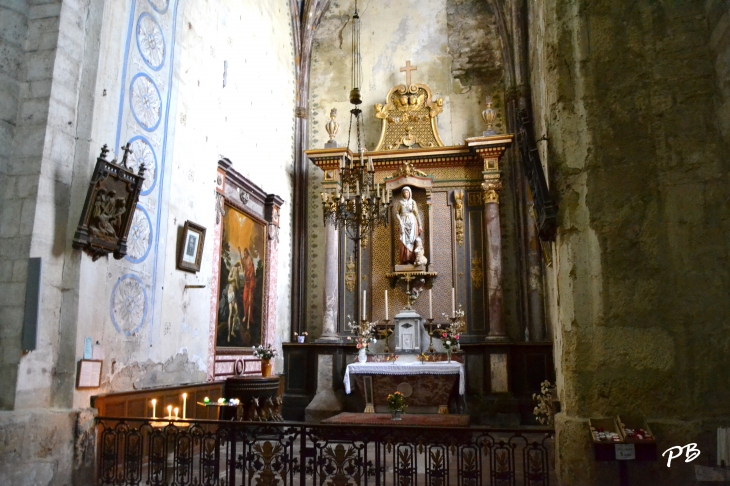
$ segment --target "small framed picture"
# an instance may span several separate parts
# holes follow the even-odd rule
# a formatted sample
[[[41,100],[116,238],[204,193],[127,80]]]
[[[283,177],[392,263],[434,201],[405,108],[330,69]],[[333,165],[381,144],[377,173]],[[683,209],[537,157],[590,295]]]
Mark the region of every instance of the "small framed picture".
[[[78,362],[76,389],[88,388],[99,388],[101,383],[102,360],[91,360],[83,359]]]
[[[178,269],[190,272],[198,272],[200,269],[206,229],[203,227],[190,221],[186,221],[183,228],[181,245],[179,251],[177,265]]]

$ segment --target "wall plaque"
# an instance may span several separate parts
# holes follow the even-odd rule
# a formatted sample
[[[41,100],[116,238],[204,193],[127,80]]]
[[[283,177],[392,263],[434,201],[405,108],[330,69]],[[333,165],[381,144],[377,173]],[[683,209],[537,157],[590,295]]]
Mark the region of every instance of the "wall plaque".
[[[115,259],[122,259],[127,254],[127,239],[131,223],[144,180],[145,165],[141,163],[137,175],[127,167],[127,155],[132,153],[129,142],[123,149],[124,155],[121,163],[117,163],[116,159],[110,162],[105,159],[109,151],[107,145],[103,145],[92,176],[78,227],[73,240],[73,248],[84,250],[95,261],[102,256],[113,253]]]

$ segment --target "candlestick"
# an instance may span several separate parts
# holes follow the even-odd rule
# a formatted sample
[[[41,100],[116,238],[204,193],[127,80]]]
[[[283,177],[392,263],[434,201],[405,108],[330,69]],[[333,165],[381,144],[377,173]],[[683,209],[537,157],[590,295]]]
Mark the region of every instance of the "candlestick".
[[[168,413],[168,417],[166,418],[172,418],[172,405],[170,405],[167,407]]]
[[[153,409],[152,414],[152,418],[156,418],[156,405],[157,401],[156,399],[152,399],[151,401]]]
[[[187,393],[183,393],[182,395],[183,399],[183,403],[182,418],[185,419],[186,419],[186,409]]]
[[[432,317],[428,319],[427,318],[429,330],[429,347],[427,351],[428,352],[432,354],[435,352],[435,348],[433,346],[433,321],[434,319]]]
[[[429,318],[432,319],[433,319],[432,305],[432,289],[429,289]]]
[[[452,316],[456,315],[455,314],[455,290],[453,286],[451,290],[452,292]]]
[[[385,321],[388,321],[388,292],[386,288],[385,293]]]
[[[384,319],[385,326],[385,330],[381,333],[384,335],[384,353],[390,353],[391,351],[389,347],[388,340],[389,336],[393,331],[389,329],[389,321],[386,317],[386,319]]]

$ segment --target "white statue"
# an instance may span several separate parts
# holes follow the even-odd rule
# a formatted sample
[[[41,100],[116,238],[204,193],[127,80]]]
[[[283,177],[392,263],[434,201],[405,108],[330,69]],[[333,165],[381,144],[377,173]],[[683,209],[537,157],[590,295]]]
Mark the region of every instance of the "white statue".
[[[415,265],[420,266],[424,266],[428,263],[428,259],[424,256],[424,249],[422,240],[419,236],[418,238],[416,238],[414,254],[415,252]]]
[[[423,234],[423,228],[420,216],[416,202],[412,198],[412,192],[409,186],[404,186],[401,192],[402,196],[399,202],[397,213],[397,217],[400,223],[399,256],[399,260],[401,264],[414,264],[416,260],[416,241]]]

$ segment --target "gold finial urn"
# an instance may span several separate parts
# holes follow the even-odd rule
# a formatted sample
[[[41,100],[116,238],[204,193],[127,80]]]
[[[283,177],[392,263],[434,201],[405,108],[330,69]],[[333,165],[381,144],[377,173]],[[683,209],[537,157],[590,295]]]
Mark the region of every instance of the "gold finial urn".
[[[326,123],[325,128],[330,138],[328,142],[326,142],[325,147],[328,148],[334,148],[338,147],[338,143],[334,140],[339,130],[340,126],[335,120],[337,113],[337,109],[333,108],[330,113],[330,120]]]
[[[483,132],[483,136],[492,136],[497,134],[493,127],[496,116],[496,112],[492,107],[492,102],[491,98],[487,98],[486,103],[486,109],[482,111],[481,115],[484,121],[487,125],[487,130]]]

